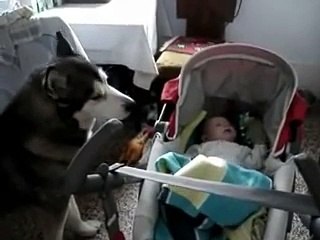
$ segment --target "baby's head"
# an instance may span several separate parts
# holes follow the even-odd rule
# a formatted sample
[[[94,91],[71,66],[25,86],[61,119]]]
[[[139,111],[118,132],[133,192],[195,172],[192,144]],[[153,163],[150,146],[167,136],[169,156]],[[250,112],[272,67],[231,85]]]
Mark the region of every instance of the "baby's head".
[[[210,118],[205,121],[203,130],[202,139],[203,142],[218,140],[222,140],[232,142],[234,142],[236,138],[236,131],[234,127],[226,118],[222,117],[213,117],[211,118]]]

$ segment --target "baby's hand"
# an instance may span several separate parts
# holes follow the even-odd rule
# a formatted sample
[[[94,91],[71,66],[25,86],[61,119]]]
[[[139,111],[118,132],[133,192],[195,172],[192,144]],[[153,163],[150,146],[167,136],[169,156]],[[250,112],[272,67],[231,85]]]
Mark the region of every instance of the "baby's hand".
[[[270,156],[265,160],[264,165],[265,169],[264,170],[265,173],[270,176],[274,175],[274,174],[278,169],[286,164],[278,159],[274,158],[271,156]]]

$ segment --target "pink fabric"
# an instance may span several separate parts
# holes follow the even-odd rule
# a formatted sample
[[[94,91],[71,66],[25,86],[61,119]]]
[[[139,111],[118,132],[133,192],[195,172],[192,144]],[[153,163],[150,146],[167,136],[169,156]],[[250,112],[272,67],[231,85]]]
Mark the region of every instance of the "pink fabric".
[[[289,143],[292,138],[292,133],[290,125],[294,122],[295,122],[299,123],[298,130],[297,128],[298,133],[297,137],[301,139],[303,136],[302,137],[303,131],[303,126],[302,124],[305,120],[308,107],[308,105],[304,98],[298,93],[297,92],[290,106],[289,110],[287,114],[285,123],[280,135],[275,152],[279,152],[281,149],[285,149],[285,146]]]
[[[161,97],[161,101],[164,103],[170,103],[176,105],[177,101],[178,101],[178,97],[179,77],[168,81],[164,86]],[[175,133],[175,110],[171,115],[169,120],[168,133],[168,137],[173,137]]]
[[[112,240],[125,240],[124,234],[120,231],[118,231],[115,235]]]
[[[176,104],[178,99],[178,93],[179,77],[174,79],[173,79],[166,82],[162,91],[161,97],[161,101],[164,103],[169,103]]]

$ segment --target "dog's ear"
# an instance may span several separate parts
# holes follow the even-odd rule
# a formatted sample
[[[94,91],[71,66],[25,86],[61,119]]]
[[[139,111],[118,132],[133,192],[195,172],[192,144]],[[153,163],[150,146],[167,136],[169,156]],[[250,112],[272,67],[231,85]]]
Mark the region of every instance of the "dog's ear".
[[[66,76],[61,73],[54,67],[48,67],[44,76],[42,84],[45,90],[50,97],[55,100],[60,99],[65,99],[67,94],[67,76]]]
[[[58,42],[57,43],[56,55],[59,57],[65,57],[72,56],[76,55],[71,46],[69,42],[65,39],[60,31],[56,32],[56,37]]]

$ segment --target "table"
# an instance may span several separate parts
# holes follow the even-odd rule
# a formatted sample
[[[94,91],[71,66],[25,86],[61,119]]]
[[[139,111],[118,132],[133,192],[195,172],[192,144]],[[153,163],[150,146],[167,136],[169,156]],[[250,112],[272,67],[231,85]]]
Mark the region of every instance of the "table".
[[[68,23],[78,37],[90,60],[97,64],[119,64],[124,65],[135,71],[134,78],[135,85],[145,89],[149,89],[151,82],[158,74],[156,65],[153,56],[157,49],[157,35],[156,18],[157,0],[112,0],[108,3],[104,4],[65,4],[57,8],[54,8],[38,14],[39,17],[47,17],[58,16]]]

